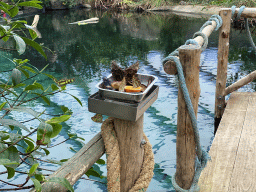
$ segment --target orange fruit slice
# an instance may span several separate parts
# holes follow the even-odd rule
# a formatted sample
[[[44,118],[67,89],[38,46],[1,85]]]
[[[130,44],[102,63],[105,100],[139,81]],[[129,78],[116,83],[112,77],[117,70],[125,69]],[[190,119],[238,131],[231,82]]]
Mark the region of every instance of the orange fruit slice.
[[[132,86],[125,86],[125,92],[141,92],[142,91],[142,87],[139,87],[135,88]]]

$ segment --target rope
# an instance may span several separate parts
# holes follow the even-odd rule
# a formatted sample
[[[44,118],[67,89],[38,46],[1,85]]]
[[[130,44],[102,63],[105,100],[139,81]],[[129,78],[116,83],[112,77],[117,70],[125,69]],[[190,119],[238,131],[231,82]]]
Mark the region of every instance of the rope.
[[[107,157],[107,182],[108,192],[120,192],[120,152],[118,142],[114,128],[114,123],[112,118],[109,118],[103,122],[101,129],[101,134],[104,141]],[[152,146],[149,141],[145,134],[143,136],[146,143],[144,146],[144,154],[142,167],[139,176],[134,185],[129,191],[130,192],[139,192],[146,191],[151,180],[153,176],[154,164],[154,157],[152,149]]]
[[[176,63],[176,67],[178,72],[178,76],[181,89],[183,93],[186,105],[191,119],[192,125],[194,132],[195,141],[196,145],[196,153],[198,158],[196,161],[195,166],[196,164],[195,171],[195,176],[194,176],[192,184],[189,190],[185,190],[178,186],[175,179],[176,177],[176,172],[175,174],[172,178],[172,183],[176,191],[181,192],[187,192],[198,191],[199,189],[198,185],[197,185],[201,172],[204,168],[206,166],[207,162],[210,158],[210,157],[207,152],[203,149],[202,148],[200,144],[200,138],[198,129],[197,124],[197,120],[194,111],[192,103],[189,95],[184,76],[182,66],[178,58],[177,57],[169,56],[170,60],[172,60]]]
[[[255,51],[256,53],[256,47],[252,38],[251,33],[249,28],[248,19],[246,18],[244,18],[245,22],[245,26],[247,35],[249,39],[251,45]],[[239,10],[236,18],[235,17],[235,12],[236,6],[232,6],[231,8],[232,12],[232,19],[234,19],[232,20],[237,19],[239,20],[243,11],[245,8],[244,4],[243,6],[241,6]]]
[[[181,192],[190,192],[199,191],[198,182],[201,173],[210,158],[210,157],[206,151],[201,147],[199,133],[197,125],[197,120],[194,111],[192,103],[189,95],[184,76],[182,67],[178,57],[174,57],[179,55],[178,49],[177,49],[171,53],[163,60],[163,64],[171,60],[175,62],[178,73],[178,77],[181,89],[183,93],[185,101],[190,117],[192,124],[196,146],[196,150],[197,158],[195,161],[195,174],[193,179],[192,184],[189,190],[182,189],[176,182],[176,172],[172,178],[172,184],[176,191]],[[202,36],[204,40],[204,44],[200,47],[203,52],[206,48],[208,43],[208,37],[203,33],[202,32],[205,27],[209,25],[212,25],[212,21],[216,21],[216,26],[215,31],[217,31],[222,25],[222,18],[218,15],[213,15],[200,29],[200,31],[196,32],[193,37],[194,38],[197,36]],[[198,45],[198,44],[194,39],[190,39],[185,42],[186,45],[191,44]]]

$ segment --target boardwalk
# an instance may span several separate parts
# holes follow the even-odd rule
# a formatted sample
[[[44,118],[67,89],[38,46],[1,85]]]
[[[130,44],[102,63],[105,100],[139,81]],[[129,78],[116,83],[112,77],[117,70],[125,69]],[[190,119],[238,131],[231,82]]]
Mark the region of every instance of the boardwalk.
[[[200,191],[205,192],[211,191],[212,192],[240,192],[245,191],[256,192],[256,117],[256,93],[251,93],[233,92],[229,100],[223,116],[209,153],[212,159],[202,173],[199,181]]]

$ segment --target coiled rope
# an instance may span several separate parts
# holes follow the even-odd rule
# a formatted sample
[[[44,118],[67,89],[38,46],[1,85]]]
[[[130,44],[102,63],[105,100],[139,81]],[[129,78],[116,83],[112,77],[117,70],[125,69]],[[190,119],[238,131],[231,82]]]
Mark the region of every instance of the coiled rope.
[[[246,18],[244,18],[245,22],[245,26],[247,35],[249,39],[251,45],[255,51],[256,53],[256,47],[252,38],[251,33],[249,28],[248,19]],[[232,12],[232,18],[233,20],[236,19],[240,19],[242,13],[245,8],[245,6],[241,6],[239,10],[236,18],[235,17],[235,12],[236,6],[232,6],[231,8]]]
[[[107,157],[107,184],[108,192],[120,192],[120,152],[117,137],[115,132],[114,123],[112,118],[107,118],[103,123],[101,129],[101,134],[104,141]],[[149,141],[145,134],[143,136],[146,143],[144,146],[144,154],[143,161],[140,174],[134,185],[129,191],[130,192],[141,192],[146,191],[153,176],[154,164],[154,157],[152,149],[152,146]]]
[[[176,179],[176,172],[172,178],[172,184],[176,191],[181,192],[190,192],[199,191],[198,181],[201,173],[210,158],[210,157],[206,151],[201,147],[200,140],[199,132],[197,124],[197,120],[194,111],[192,103],[189,94],[186,84],[183,72],[182,66],[179,60],[176,56],[180,55],[179,54],[178,49],[176,49],[163,60],[163,64],[167,63],[166,62],[171,60],[175,62],[178,74],[179,83],[183,94],[184,95],[184,99],[189,113],[193,128],[196,146],[196,151],[197,157],[195,161],[195,174],[190,189],[186,190],[177,185]],[[201,27],[200,31],[195,33],[193,37],[200,36],[202,36],[204,40],[204,43],[200,50],[204,51],[206,48],[208,43],[208,39],[206,35],[202,32],[204,28],[208,25],[212,25],[211,21],[215,21],[217,24],[215,30],[218,30],[222,25],[222,19],[219,15],[214,15]],[[198,43],[193,39],[188,39],[185,44],[191,44],[198,45]]]

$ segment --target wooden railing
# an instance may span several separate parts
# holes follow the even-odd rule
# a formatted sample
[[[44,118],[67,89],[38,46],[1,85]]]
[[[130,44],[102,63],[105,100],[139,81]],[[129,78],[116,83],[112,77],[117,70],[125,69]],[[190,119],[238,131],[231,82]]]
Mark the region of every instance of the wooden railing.
[[[72,185],[74,185],[91,167],[105,152],[104,143],[100,133],[99,133],[95,136],[85,145],[71,158],[66,162],[58,169],[51,175],[47,178],[56,177],[63,177],[67,179],[70,183]],[[68,190],[59,184],[51,182],[47,182],[42,184],[42,191],[53,192],[65,192]],[[31,190],[31,191],[35,192],[35,189]]]

